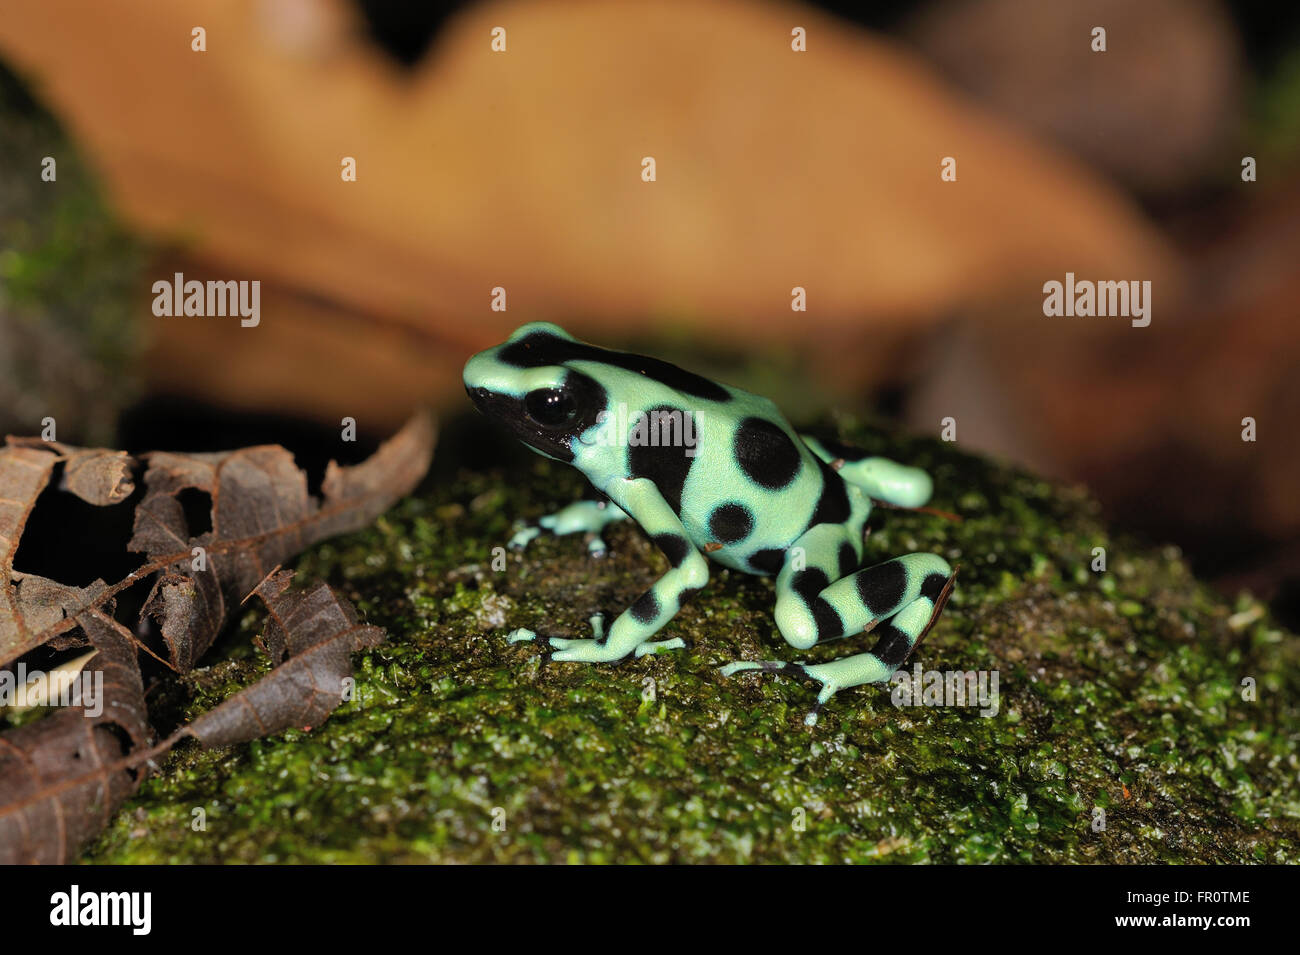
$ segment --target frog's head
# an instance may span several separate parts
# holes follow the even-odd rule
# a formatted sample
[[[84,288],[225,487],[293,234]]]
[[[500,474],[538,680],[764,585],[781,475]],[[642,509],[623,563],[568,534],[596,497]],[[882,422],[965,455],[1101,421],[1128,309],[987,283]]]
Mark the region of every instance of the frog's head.
[[[608,404],[606,390],[592,377],[565,365],[595,349],[580,342],[552,323],[535,322],[519,327],[505,343],[475,354],[465,365],[463,376],[466,391],[481,412],[506,427],[528,447],[550,458],[572,463],[574,440],[595,425]]]

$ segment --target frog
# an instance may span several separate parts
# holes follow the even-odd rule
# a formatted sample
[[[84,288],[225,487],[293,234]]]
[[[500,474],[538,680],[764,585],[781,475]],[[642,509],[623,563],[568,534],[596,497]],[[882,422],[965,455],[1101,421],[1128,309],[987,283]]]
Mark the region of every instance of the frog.
[[[784,642],[796,651],[866,632],[875,636],[870,650],[825,662],[740,659],[719,668],[724,679],[748,672],[785,674],[819,687],[808,722],[841,690],[889,682],[934,626],[953,590],[957,571],[941,555],[917,551],[863,567],[867,521],[876,506],[924,510],[934,485],[926,471],[797,431],[771,400],[654,358],[583,343],[552,322],[530,322],[516,329],[503,343],[474,354],[463,367],[463,386],[477,409],[535,453],[573,467],[588,480],[597,499],[578,501],[531,524],[520,524],[509,545],[519,551],[542,533],[589,535],[592,557],[606,554],[605,528],[628,519],[638,524],[667,560],[668,569],[606,628],[602,612],[589,617],[590,637],[541,636],[527,627],[508,632],[509,642],[536,641],[553,662],[610,663],[683,648],[681,637],[662,638],[660,632],[709,581],[711,563],[748,575],[775,577],[774,623]]]

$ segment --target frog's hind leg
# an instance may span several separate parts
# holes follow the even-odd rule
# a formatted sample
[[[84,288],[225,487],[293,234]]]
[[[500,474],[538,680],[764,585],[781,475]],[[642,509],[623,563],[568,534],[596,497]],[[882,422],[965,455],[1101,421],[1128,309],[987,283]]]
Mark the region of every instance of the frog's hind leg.
[[[904,604],[875,629],[878,639],[870,651],[821,664],[801,665],[802,673],[823,685],[817,700],[819,706],[828,701],[838,690],[869,683],[886,682],[902,666],[933,627],[951,594],[955,580],[955,571],[926,571],[916,598]],[[912,554],[894,560],[905,561],[911,558],[925,558],[942,559],[928,554]],[[889,566],[883,564],[867,570],[875,570]]]
[[[928,553],[909,554],[860,570],[860,550],[854,548],[846,527],[827,524],[814,527],[801,536],[787,553],[776,581],[775,621],[785,641],[801,650],[821,642],[868,631],[918,600],[935,598],[953,572],[944,558]]]
[[[872,498],[900,508],[919,508],[929,500],[933,489],[932,479],[924,470],[900,464],[884,457],[872,456],[859,450],[840,445],[829,446],[818,439],[805,435],[799,436],[814,454],[836,469],[842,479],[861,488]]]
[[[722,668],[724,676],[755,670],[785,673],[814,680],[822,686],[817,705],[824,704],[838,690],[868,683],[885,682],[906,661],[936,621],[952,590],[954,573],[946,561],[934,554],[912,553],[841,577],[833,583],[827,583],[828,549],[835,539],[830,526],[820,526],[807,532],[795,547],[804,546],[801,555],[793,547],[777,581],[776,621],[786,641],[799,648],[864,631],[875,631],[878,639],[870,651],[822,664],[785,663],[774,661],[737,662]]]

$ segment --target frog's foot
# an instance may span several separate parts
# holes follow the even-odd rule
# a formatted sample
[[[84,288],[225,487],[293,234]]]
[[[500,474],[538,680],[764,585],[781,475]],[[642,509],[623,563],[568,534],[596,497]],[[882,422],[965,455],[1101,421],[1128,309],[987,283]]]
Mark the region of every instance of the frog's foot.
[[[620,651],[601,639],[573,639],[551,638],[550,642],[553,649],[550,659],[556,662],[612,663],[627,659],[629,655],[626,651]],[[632,651],[632,655],[637,658],[686,647],[685,642],[681,637],[658,641],[646,641],[636,646]]]
[[[540,535],[541,529],[535,525],[519,525],[507,545],[511,551],[523,551],[533,539]]]
[[[678,637],[659,641],[647,641],[640,644],[636,647],[634,654],[637,658],[647,655],[652,655],[676,649],[683,649],[686,645],[682,638]]]
[[[613,655],[605,643],[604,622],[604,614],[597,613],[588,619],[593,633],[593,638],[569,638],[554,636],[541,636],[531,629],[521,628],[512,631],[506,636],[509,643],[534,642],[551,651],[548,655],[549,660],[557,662],[609,662],[620,658]]]
[[[617,658],[610,655],[602,640],[589,638],[570,638],[540,635],[531,629],[520,628],[507,633],[507,639],[510,643],[533,642],[543,651],[543,662],[609,662]]]
[[[721,668],[723,676],[729,677],[737,673],[752,671],[782,673],[821,684],[815,709],[806,716],[805,723],[810,726],[816,725],[818,709],[823,706],[840,690],[863,685],[887,683],[896,670],[904,663],[934,625],[953,587],[955,573],[933,591],[934,597],[924,596],[907,604],[876,631],[883,634],[874,649],[870,651],[819,664],[785,663],[778,661],[736,662]]]
[[[728,678],[742,672],[762,672],[783,674],[807,681],[815,681],[814,677],[808,672],[810,668],[801,663],[796,663],[771,660],[767,661],[738,661],[727,664],[719,668],[720,674]],[[832,690],[826,694],[827,700],[836,690]]]
[[[511,643],[531,641],[550,647],[549,659],[553,662],[574,662],[603,663],[616,662],[632,656],[638,657],[684,648],[686,642],[680,637],[657,641],[645,641],[631,648],[625,643],[620,646],[611,646],[606,633],[603,614],[597,613],[588,619],[593,633],[590,638],[542,637],[528,629],[518,629],[508,633],[507,638]]]
[[[619,658],[612,654],[605,640],[604,614],[598,612],[589,618],[593,636],[589,638],[573,638],[551,637],[547,641],[552,649],[550,660],[554,662],[611,662]]]
[[[721,674],[728,678],[738,673],[759,671],[766,672],[785,672],[790,668],[798,665],[779,661],[735,661],[719,668]]]
[[[758,672],[779,673],[822,685],[814,708],[805,716],[804,723],[808,726],[815,726],[818,721],[819,712],[837,691],[866,682],[875,682],[853,678],[859,675],[841,672],[842,668],[837,669],[836,664],[848,663],[847,659],[824,664],[810,665],[779,661],[739,661],[728,664],[720,668],[721,675],[728,678],[742,672]]]

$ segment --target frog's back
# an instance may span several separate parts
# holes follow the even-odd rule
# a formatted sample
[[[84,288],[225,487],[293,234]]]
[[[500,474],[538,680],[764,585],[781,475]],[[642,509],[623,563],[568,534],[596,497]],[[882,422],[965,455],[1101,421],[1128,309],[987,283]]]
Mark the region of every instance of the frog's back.
[[[724,566],[750,573],[775,574],[792,545],[813,525],[825,523],[860,529],[870,502],[806,445],[771,400],[709,379],[656,358],[601,348],[577,341],[556,326],[537,324],[521,328],[473,377],[488,378],[495,389],[523,391],[545,384],[553,388],[562,380],[583,399],[581,419],[587,423],[570,444],[573,465],[617,502],[619,481],[649,479],[682,523],[693,545]]]
[[[635,378],[618,382],[617,390],[634,401],[608,411],[618,440],[623,446],[615,467],[626,477],[651,479],[683,524],[693,544],[718,563],[746,573],[776,574],[790,547],[810,527],[818,523],[847,524],[870,508],[858,489],[845,484],[836,471],[812,453],[771,400],[730,386],[714,385],[725,392],[725,400],[716,392],[707,398],[677,390],[661,380],[652,381],[624,369]],[[601,480],[589,472],[598,487]]]

